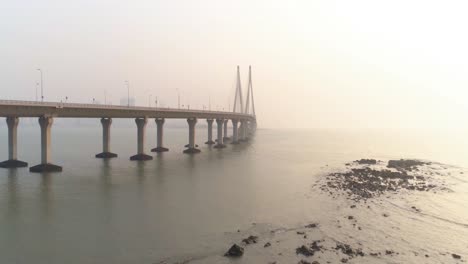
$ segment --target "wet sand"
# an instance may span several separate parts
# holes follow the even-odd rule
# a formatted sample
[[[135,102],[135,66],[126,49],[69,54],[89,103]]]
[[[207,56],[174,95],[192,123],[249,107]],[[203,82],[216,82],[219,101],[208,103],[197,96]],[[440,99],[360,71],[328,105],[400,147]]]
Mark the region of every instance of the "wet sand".
[[[290,227],[276,227],[266,224],[253,223],[248,229],[226,232],[233,244],[225,244],[225,253],[220,249],[212,254],[188,257],[184,259],[174,260],[168,259],[157,263],[266,263],[273,264],[288,263],[311,264],[326,263],[404,263],[410,259],[414,262],[421,263],[433,262],[438,263],[465,263],[467,257],[459,252],[448,252],[441,248],[437,250],[425,250],[423,244],[420,251],[406,250],[402,246],[394,247],[399,242],[392,239],[375,243],[362,239],[360,233],[371,237],[376,228],[368,229],[368,220],[361,217],[372,215],[377,222],[385,225],[394,224],[393,228],[398,229],[398,222],[392,221],[393,215],[387,212],[381,212],[379,206],[382,202],[382,198],[397,198],[401,195],[407,196],[417,192],[429,192],[435,195],[441,192],[452,192],[443,178],[455,172],[445,165],[433,162],[414,160],[397,160],[383,161],[372,159],[362,159],[344,164],[342,168],[324,174],[312,188],[313,192],[318,191],[334,199],[347,199],[346,208],[341,208],[340,213],[333,222],[311,221],[300,226]],[[344,230],[343,240],[339,240],[330,234],[330,229]],[[407,214],[425,214],[421,209],[413,205],[407,208]],[[455,171],[461,175],[464,171]]]

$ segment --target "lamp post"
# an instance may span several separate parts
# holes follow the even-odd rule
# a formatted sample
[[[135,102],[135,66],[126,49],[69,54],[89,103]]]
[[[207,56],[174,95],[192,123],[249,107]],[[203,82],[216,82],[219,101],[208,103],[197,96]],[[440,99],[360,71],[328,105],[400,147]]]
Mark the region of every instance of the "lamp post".
[[[127,80],[126,79],[125,83],[127,87],[127,93],[128,91],[127,96],[128,105],[126,106],[130,107],[130,103],[129,90],[130,90],[129,85],[129,81]]]
[[[35,94],[35,100],[37,103],[38,99],[38,90],[39,82],[36,82],[36,86],[35,89],[36,87]]]
[[[176,88],[177,93],[178,97],[178,109],[180,109],[180,93],[178,88]]]
[[[39,68],[36,70],[40,72],[40,78],[41,94],[41,100],[43,103],[44,98],[43,93],[43,73],[41,69]]]

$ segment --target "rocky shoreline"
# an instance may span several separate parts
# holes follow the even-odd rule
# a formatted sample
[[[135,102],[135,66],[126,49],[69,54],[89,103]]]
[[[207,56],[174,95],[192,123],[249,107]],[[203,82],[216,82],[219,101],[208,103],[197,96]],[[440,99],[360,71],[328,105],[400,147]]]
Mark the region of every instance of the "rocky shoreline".
[[[352,163],[347,163],[345,171],[329,173],[326,177],[326,182],[319,188],[323,191],[333,196],[338,195],[346,195],[350,199],[357,201],[367,200],[388,193],[396,193],[401,190],[420,191],[431,191],[435,192],[447,189],[434,181],[432,176],[435,173],[428,167],[433,163],[416,160],[389,160],[384,168],[384,162],[373,159],[363,159],[357,160]]]
[[[230,263],[235,260],[241,263],[262,263],[273,264],[288,263],[309,264],[332,263],[386,263],[390,260],[399,263],[411,255],[418,258],[418,264],[435,256],[435,260],[443,258],[444,262],[465,263],[467,258],[456,252],[436,251],[432,252],[420,251],[407,251],[401,247],[392,248],[393,243],[380,243],[376,245],[368,244],[355,238],[360,236],[352,232],[375,232],[374,228],[364,221],[358,210],[368,210],[374,212],[382,194],[386,197],[397,195],[401,192],[434,192],[449,191],[443,180],[445,166],[418,160],[390,160],[386,162],[374,159],[361,159],[345,164],[341,170],[327,173],[318,182],[317,189],[330,196],[335,197],[342,196],[353,202],[343,211],[342,217],[334,222],[312,222],[299,227],[287,228],[263,228],[263,233],[255,229],[235,232],[237,239],[233,239],[234,244],[226,245],[225,251],[218,256],[224,260],[217,258],[213,263]],[[328,233],[331,226],[344,232],[345,236],[340,238],[335,238]],[[388,218],[392,218],[388,212],[379,212],[373,217],[381,217],[382,222]],[[414,213],[418,214],[422,211],[414,205],[407,209]],[[260,262],[255,258],[259,255],[268,256]],[[200,258],[195,263],[204,263]],[[179,263],[188,263],[193,261],[189,260]],[[255,222],[252,227],[256,226]]]
[[[346,169],[342,171],[329,173],[325,178],[325,182],[320,186],[320,190],[332,196],[343,195],[355,202],[367,201],[385,194],[398,194],[400,190],[426,192],[435,192],[448,190],[442,182],[433,180],[433,174],[442,175],[430,167],[433,163],[410,159],[390,160],[386,163],[375,159],[361,159],[345,165]],[[338,255],[340,263],[347,263],[353,259],[366,256],[378,258],[382,256],[391,257],[401,254],[391,249],[376,251],[367,251],[359,247],[354,247],[349,244],[338,241],[331,241],[327,238],[319,238],[308,234],[308,229],[318,228],[319,223],[312,223],[299,230],[295,230],[296,234],[302,236],[304,240],[308,241],[294,249],[297,256],[304,257],[297,264],[308,264],[333,263],[329,260],[313,257],[328,252]],[[238,258],[244,254],[244,247],[248,247],[261,239],[256,236],[250,236],[242,240],[240,247],[237,243],[232,247],[239,247],[237,251],[242,251],[242,254],[234,255],[229,254],[232,248],[224,256]],[[345,221],[349,221],[351,225],[358,230],[362,229],[353,215],[344,216]],[[463,261],[461,256],[455,253],[443,253],[455,260]],[[421,212],[417,207],[411,206],[413,212]],[[271,247],[271,242],[267,241],[264,247]],[[388,213],[382,213],[383,218],[389,217]],[[280,264],[276,260],[267,264]],[[340,220],[337,220],[338,228],[341,228]],[[430,258],[429,254],[423,254],[424,258]],[[350,208],[357,208],[354,203]]]

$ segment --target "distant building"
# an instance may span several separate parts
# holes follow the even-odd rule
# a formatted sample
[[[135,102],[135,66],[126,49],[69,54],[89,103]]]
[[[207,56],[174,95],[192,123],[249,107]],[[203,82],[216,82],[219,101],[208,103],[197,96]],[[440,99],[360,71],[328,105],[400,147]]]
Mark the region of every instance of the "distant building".
[[[123,106],[128,106],[126,105],[134,106],[136,105],[136,101],[134,97],[129,97],[131,98],[124,97],[126,98],[121,98],[120,101],[120,105]]]

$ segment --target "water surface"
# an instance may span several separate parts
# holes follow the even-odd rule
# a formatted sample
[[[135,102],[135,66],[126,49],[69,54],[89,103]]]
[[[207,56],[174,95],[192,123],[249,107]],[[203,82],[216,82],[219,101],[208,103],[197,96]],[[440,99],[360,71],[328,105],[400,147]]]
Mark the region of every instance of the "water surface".
[[[197,128],[197,141],[203,153],[193,156],[182,154],[183,147],[187,142],[188,133],[186,128],[165,128],[165,143],[171,152],[154,155],[154,160],[143,162],[130,161],[129,157],[136,153],[136,130],[131,124],[112,127],[112,151],[120,156],[109,161],[93,158],[101,149],[101,126],[97,120],[95,126],[74,126],[55,124],[53,128],[53,162],[64,167],[63,173],[43,174],[32,174],[25,168],[14,170],[0,169],[0,263],[169,263],[191,260],[195,263],[231,263],[221,255],[234,242],[239,242],[240,237],[255,233],[269,239],[268,231],[272,229],[300,227],[309,222],[320,222],[319,236],[352,243],[362,243],[365,250],[392,249],[402,253],[395,257],[354,259],[355,263],[393,263],[398,262],[421,263],[421,258],[412,252],[427,252],[432,257],[424,259],[425,263],[442,263],[453,260],[443,253],[454,252],[468,258],[468,180],[464,174],[453,174],[446,179],[453,192],[435,194],[419,193],[388,197],[372,204],[372,210],[351,210],[346,199],[333,199],[311,187],[327,172],[340,167],[345,163],[360,158],[419,158],[451,164],[456,172],[468,166],[468,147],[461,134],[437,135],[405,134],[377,131],[277,130],[259,129],[251,142],[221,150],[211,149],[203,144],[206,139],[206,128]],[[282,239],[286,242],[268,251],[252,248],[238,263],[264,262],[278,259],[296,263],[298,259],[294,250],[300,242],[287,236]],[[39,164],[39,127],[22,124],[19,131],[19,157],[31,165]],[[336,221],[351,213],[359,220],[363,230],[358,231],[346,222],[341,229],[336,228]],[[146,146],[148,151],[156,145],[155,124],[149,123]],[[0,159],[7,159],[6,127],[0,129]],[[417,214],[408,209],[415,205],[423,212]],[[391,215],[385,220],[379,217],[383,211]],[[336,260],[336,256],[326,254],[322,257]]]

